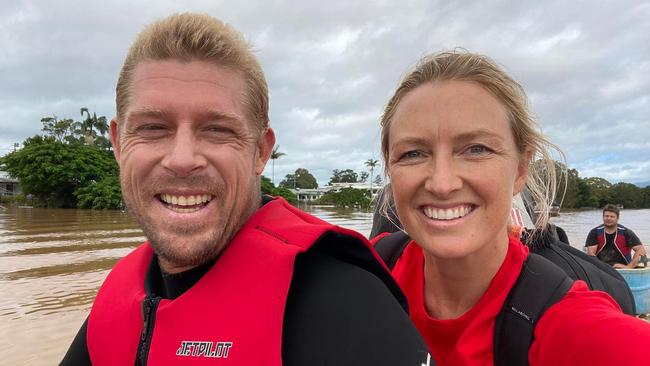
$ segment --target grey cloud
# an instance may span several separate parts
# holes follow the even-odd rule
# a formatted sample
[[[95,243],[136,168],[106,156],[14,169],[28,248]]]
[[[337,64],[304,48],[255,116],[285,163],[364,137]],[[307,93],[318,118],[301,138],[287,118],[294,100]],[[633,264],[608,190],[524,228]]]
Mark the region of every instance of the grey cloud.
[[[570,165],[579,169],[582,176],[599,175],[613,181],[650,181],[648,145],[650,138],[650,28],[650,4],[633,1],[576,2],[554,1],[377,1],[370,2],[328,1],[191,1],[180,7],[176,1],[109,1],[100,4],[71,0],[40,2],[12,1],[0,7],[0,155],[14,143],[40,131],[40,118],[47,115],[78,118],[80,106],[87,106],[110,118],[114,113],[114,88],[121,61],[135,34],[147,23],[172,12],[189,11],[207,12],[230,23],[253,42],[266,73],[271,92],[271,120],[283,150],[289,155],[275,161],[276,180],[299,167],[308,168],[323,183],[328,181],[332,169],[365,169],[363,161],[379,157],[379,120],[383,107],[406,69],[425,53],[456,47],[488,54],[507,69],[525,87],[543,131],[565,151]],[[615,158],[605,163],[598,158],[609,154]]]

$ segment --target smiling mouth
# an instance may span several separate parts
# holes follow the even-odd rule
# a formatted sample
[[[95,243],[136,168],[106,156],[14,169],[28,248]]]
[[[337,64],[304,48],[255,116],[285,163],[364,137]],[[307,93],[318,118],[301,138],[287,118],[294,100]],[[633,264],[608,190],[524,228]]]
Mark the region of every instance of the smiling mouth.
[[[160,194],[156,197],[169,209],[178,213],[192,213],[200,210],[209,204],[214,196],[206,194],[200,195],[182,195]]]
[[[425,206],[422,211],[429,219],[436,220],[440,220],[447,221],[461,218],[471,213],[474,209],[474,205],[463,205],[458,207],[444,209],[442,208],[437,208],[429,206]]]

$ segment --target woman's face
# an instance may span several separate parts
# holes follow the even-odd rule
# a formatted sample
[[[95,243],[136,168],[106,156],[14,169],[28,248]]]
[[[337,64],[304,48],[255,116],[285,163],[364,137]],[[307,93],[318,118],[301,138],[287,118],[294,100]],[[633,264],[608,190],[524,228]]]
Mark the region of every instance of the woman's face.
[[[507,222],[513,195],[519,192],[525,183],[528,162],[517,150],[505,109],[500,102],[478,84],[460,81],[445,81],[423,84],[406,95],[396,110],[389,132],[389,173],[397,211],[406,230],[429,254],[439,258],[460,258],[481,250],[488,251],[507,242]]]

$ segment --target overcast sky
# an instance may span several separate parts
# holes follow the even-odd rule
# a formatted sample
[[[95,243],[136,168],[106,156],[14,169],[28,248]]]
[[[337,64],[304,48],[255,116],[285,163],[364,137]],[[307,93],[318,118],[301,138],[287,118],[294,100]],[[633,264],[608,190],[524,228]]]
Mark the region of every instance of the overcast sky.
[[[525,87],[543,132],[565,152],[569,166],[578,170],[581,177],[599,176],[615,182],[650,182],[650,1],[390,1],[213,1],[138,1],[4,1],[0,9],[0,156],[10,151],[14,143],[40,132],[42,116],[81,119],[79,109],[84,106],[110,118],[114,116],[114,91],[118,72],[129,44],[146,23],[175,12],[191,11],[206,12],[231,24],[253,43],[270,84],[271,124],[276,132],[281,151],[288,154],[275,162],[275,182],[300,167],[307,168],[323,186],[328,181],[333,169],[365,170],[364,160],[379,159],[379,120],[383,108],[404,72],[426,53],[459,47],[491,56]],[[271,176],[270,163],[264,175]]]

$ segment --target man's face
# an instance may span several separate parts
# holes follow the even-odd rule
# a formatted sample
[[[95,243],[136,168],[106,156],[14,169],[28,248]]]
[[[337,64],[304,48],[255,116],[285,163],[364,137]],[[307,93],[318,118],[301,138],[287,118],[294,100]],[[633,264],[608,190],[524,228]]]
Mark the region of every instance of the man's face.
[[[260,135],[248,119],[242,101],[246,83],[237,73],[207,61],[144,61],[135,68],[131,96],[123,121],[111,121],[111,139],[120,169],[120,179],[123,196],[128,208],[142,227],[158,255],[162,269],[172,273],[188,269],[215,258],[259,205],[259,179],[275,141],[273,131],[269,129]]]
[[[618,217],[616,213],[608,211],[604,211],[603,216],[604,225],[607,227],[614,227],[617,225],[618,221]]]

